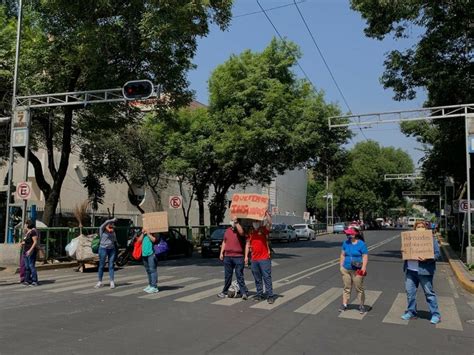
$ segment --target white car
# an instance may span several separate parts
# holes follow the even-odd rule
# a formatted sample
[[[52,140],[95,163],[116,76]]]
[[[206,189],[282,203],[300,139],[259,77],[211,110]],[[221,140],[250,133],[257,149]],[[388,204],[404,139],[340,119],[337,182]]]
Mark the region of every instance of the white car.
[[[293,227],[295,230],[298,240],[303,239],[310,240],[315,238],[315,232],[314,230],[310,228],[308,224],[294,224]]]
[[[269,239],[272,241],[287,241],[285,242],[297,241],[298,239],[297,235],[294,229],[291,225],[281,224],[273,224],[270,232]]]

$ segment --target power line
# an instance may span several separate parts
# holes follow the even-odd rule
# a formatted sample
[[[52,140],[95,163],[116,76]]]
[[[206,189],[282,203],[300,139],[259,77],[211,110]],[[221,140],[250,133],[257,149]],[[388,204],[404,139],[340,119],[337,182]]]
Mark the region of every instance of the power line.
[[[287,7],[294,6],[294,3],[289,3],[287,4],[278,6],[265,9],[265,11],[270,11]],[[251,12],[237,15],[233,16],[233,18],[237,18],[244,17],[256,14],[259,14],[263,12],[264,11],[253,11],[255,12]],[[306,1],[307,0],[301,0],[296,3],[302,3]]]
[[[256,0],[257,3],[261,10],[261,11],[265,16],[281,40],[284,40],[283,36],[280,33],[268,15],[266,11],[262,6],[259,1],[260,0]],[[305,77],[312,86],[315,91],[317,89],[306,73],[300,64],[298,60],[296,60],[298,66]]]
[[[345,96],[342,91],[325,58],[311,30],[308,25],[306,20],[301,11],[296,0],[293,0],[293,3],[297,10],[315,46],[323,62],[333,81],[346,106],[349,111],[352,112],[352,111],[347,101]],[[367,138],[364,133],[362,129],[363,128],[358,127],[361,133],[367,141]]]

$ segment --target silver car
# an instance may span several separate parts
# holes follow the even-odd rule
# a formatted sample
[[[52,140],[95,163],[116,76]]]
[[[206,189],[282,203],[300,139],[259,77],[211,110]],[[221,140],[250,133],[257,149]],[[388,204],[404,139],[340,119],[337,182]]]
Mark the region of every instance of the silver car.
[[[294,224],[293,227],[295,230],[297,237],[298,240],[301,239],[311,240],[315,238],[315,232],[314,230],[310,228],[308,224]]]
[[[284,241],[289,242],[298,240],[295,230],[291,225],[283,224],[273,224],[270,232],[269,239],[272,241]]]

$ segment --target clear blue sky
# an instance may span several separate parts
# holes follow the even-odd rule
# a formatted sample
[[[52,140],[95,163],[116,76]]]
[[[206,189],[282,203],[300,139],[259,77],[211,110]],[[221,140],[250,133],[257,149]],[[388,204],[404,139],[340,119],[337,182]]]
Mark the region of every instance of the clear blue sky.
[[[307,0],[298,4],[315,38],[353,113],[379,112],[383,111],[421,108],[426,95],[421,91],[415,100],[404,102],[393,101],[393,92],[382,87],[379,80],[384,70],[383,63],[387,52],[393,49],[404,49],[410,47],[417,39],[417,29],[413,27],[411,38],[396,41],[391,38],[380,41],[365,37],[363,31],[365,24],[359,13],[351,11],[348,0]],[[190,86],[196,93],[196,99],[204,104],[208,102],[207,80],[215,67],[228,59],[231,54],[238,54],[247,49],[259,51],[265,48],[273,37],[278,35],[262,12],[241,17],[245,14],[261,11],[256,0],[235,0],[233,11],[234,17],[228,30],[222,32],[216,27],[212,27],[209,36],[199,41],[197,55],[194,60],[198,68],[189,73]],[[325,92],[327,101],[338,103],[344,112],[348,111],[308,32],[296,8],[292,5],[266,12],[281,35],[298,44],[302,52],[300,64],[315,86]],[[415,163],[423,156],[414,138],[407,138],[400,131],[398,125],[389,125],[385,124],[363,130],[366,137],[378,141],[381,145],[401,148],[411,155]],[[259,0],[264,9],[268,9],[288,4],[292,4],[293,0]],[[365,139],[358,129],[354,129],[354,143]],[[294,71],[303,78],[303,74],[297,66]]]

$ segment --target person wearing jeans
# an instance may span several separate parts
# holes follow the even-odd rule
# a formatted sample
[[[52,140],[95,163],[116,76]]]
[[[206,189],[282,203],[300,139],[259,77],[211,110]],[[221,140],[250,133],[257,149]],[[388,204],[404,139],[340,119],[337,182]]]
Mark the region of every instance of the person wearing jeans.
[[[274,298],[272,285],[271,266],[271,250],[269,244],[269,231],[271,223],[267,214],[267,224],[263,227],[260,221],[254,221],[249,236],[246,246],[245,255],[245,264],[248,265],[248,257],[250,250],[252,251],[251,256],[251,268],[255,281],[257,294],[251,299],[258,301],[264,300],[263,283],[265,286],[265,292],[267,297],[267,301],[270,305],[274,303]]]
[[[36,231],[34,222],[28,219],[25,224],[25,230],[26,228],[25,236],[21,242],[22,248],[24,268],[24,284],[31,286],[38,286],[38,280],[37,271],[35,266],[37,254],[37,246],[39,245],[39,241],[38,232]]]
[[[157,285],[158,278],[157,267],[157,259],[154,252],[153,245],[157,240],[157,238],[147,231],[143,230],[137,241],[142,243],[142,256],[143,264],[147,273],[148,279],[148,286],[143,290],[147,293],[158,293],[159,291]]]
[[[97,284],[93,287],[98,288],[102,287],[102,282],[106,259],[108,260],[108,265],[110,284],[110,288],[113,289],[115,288],[114,275],[114,265],[116,254],[116,245],[117,241],[115,232],[115,228],[114,224],[118,219],[111,219],[105,221],[99,228],[100,241],[99,252],[98,250],[99,257],[98,280]]]
[[[434,259],[429,259],[405,260],[403,269],[405,273],[405,287],[407,295],[407,308],[405,312],[401,317],[404,320],[417,319],[417,313],[416,295],[419,284],[421,286],[425,295],[426,300],[430,309],[431,317],[430,324],[438,324],[441,320],[437,299],[436,295],[433,288],[433,279],[436,268],[436,261],[440,256],[439,246],[436,240],[433,240],[433,247]],[[416,222],[414,229],[417,230],[427,230],[423,222]]]
[[[248,300],[247,289],[244,279],[244,255],[245,243],[244,230],[237,219],[233,219],[232,224],[225,232],[223,241],[221,247],[220,258],[224,263],[225,279],[223,291],[216,295],[220,298],[226,298],[229,287],[231,286],[234,270],[241,294],[243,300]]]

